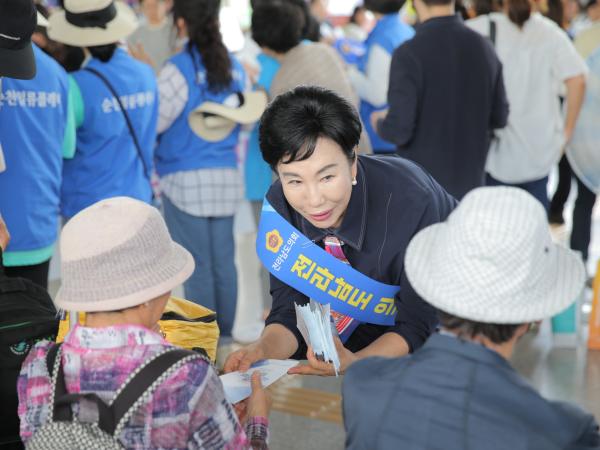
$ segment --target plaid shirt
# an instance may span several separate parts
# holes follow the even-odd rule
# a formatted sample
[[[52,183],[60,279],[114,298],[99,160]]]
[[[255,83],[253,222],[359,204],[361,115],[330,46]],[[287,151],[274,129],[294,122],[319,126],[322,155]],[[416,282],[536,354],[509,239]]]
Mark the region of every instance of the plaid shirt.
[[[221,383],[216,373],[210,365],[202,361],[196,360],[184,364],[173,372],[138,409],[130,418],[119,437],[121,444],[128,449],[266,449],[267,429],[268,421],[264,418],[252,419],[244,432],[231,406],[225,399]],[[110,402],[130,374],[145,361],[164,350],[169,344],[159,335],[142,327],[130,325],[102,328],[77,327],[66,336],[62,349],[62,360],[67,391],[71,393],[95,393],[105,402]],[[33,347],[23,365],[18,382],[19,407],[18,411],[21,422],[21,437],[25,443],[46,421],[48,416],[51,385],[46,366],[46,355],[52,344],[44,340]],[[95,408],[83,403],[74,407],[74,414],[81,421],[94,420]]]
[[[238,169],[234,168],[211,168],[176,172],[162,177],[160,181],[161,190],[177,208],[188,214],[199,217],[218,217],[233,216],[244,196],[243,180]]]

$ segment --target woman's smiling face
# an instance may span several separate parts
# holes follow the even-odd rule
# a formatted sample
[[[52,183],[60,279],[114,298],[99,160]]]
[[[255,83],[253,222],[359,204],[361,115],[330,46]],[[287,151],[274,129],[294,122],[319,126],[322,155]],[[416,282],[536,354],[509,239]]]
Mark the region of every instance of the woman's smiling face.
[[[332,140],[325,138],[319,138],[313,154],[305,160],[286,163],[278,162],[277,171],[281,181],[285,197],[289,204],[307,220],[317,228],[338,228],[341,224],[351,196],[353,181],[356,177],[357,169],[356,159],[351,163],[340,146]]]

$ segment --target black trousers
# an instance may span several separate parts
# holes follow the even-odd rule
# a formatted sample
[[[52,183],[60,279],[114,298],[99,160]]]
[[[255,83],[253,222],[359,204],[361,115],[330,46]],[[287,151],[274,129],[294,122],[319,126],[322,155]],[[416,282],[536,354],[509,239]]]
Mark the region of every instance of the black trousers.
[[[581,252],[583,259],[587,262],[588,254],[588,250],[591,238],[592,212],[596,199],[596,195],[585,186],[572,171],[567,158],[563,156],[559,164],[559,180],[557,189],[550,203],[549,215],[562,215],[564,206],[570,193],[572,176],[576,179],[578,192],[573,211],[573,224],[570,242],[570,247],[574,250]]]
[[[45,289],[47,289],[50,260],[36,265],[24,266],[20,266],[4,267],[5,273],[8,277],[20,277],[28,279]]]

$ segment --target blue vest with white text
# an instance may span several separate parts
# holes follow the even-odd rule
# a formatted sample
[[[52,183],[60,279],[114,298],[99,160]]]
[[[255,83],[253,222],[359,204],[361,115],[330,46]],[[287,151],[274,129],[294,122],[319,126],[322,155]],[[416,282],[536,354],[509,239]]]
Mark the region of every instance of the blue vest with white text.
[[[165,132],[160,135],[158,144],[155,154],[155,164],[160,177],[171,173],[209,168],[237,167],[236,147],[238,142],[240,126],[235,127],[226,138],[218,142],[209,142],[199,137],[193,132],[188,123],[188,116],[190,112],[205,102],[223,103],[227,97],[236,92],[244,92],[245,74],[241,65],[235,58],[231,56],[233,80],[228,88],[218,92],[214,92],[209,89],[206,77],[206,71],[199,53],[193,46],[191,53],[187,45],[182,51],[170,59],[169,63],[175,65],[186,81],[188,88],[188,99],[182,112]]]
[[[0,173],[0,211],[12,235],[6,252],[18,252],[38,250],[53,245],[57,237],[62,169],[62,151],[67,118],[68,96],[68,78],[66,73],[56,62],[33,44],[37,70],[36,76],[31,80],[2,79],[0,95],[0,140],[6,163],[6,171]]]
[[[104,83],[94,74],[85,70],[78,70],[73,76],[82,94],[84,106],[84,122],[77,131],[77,147],[74,159],[65,161],[62,195],[62,212],[65,217],[69,217],[98,201],[112,196],[128,196],[150,203],[152,196],[151,187],[119,104]],[[110,60],[105,63],[93,58],[87,66],[101,72],[115,89],[129,116],[141,147],[148,170],[152,169],[152,154],[155,141],[158,110],[158,97],[156,79],[153,71],[149,66],[134,59],[121,49],[117,49]]]
[[[376,25],[369,35],[365,43],[367,50],[358,66],[359,70],[365,71],[370,54],[374,46],[377,45],[386,51],[391,56],[396,48],[405,41],[412,38],[414,34],[413,28],[403,22],[398,12],[386,15],[378,21]],[[386,109],[388,105],[377,107],[362,99],[360,106],[360,113],[362,120],[371,142],[372,148],[380,153],[392,153],[396,151],[396,145],[382,139],[371,126],[370,116],[375,111]]]

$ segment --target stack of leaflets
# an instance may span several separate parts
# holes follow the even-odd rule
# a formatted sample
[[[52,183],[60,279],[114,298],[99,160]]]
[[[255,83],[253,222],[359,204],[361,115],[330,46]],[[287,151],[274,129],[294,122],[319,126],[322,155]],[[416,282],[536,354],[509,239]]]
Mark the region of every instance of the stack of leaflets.
[[[330,308],[329,304],[323,305],[311,299],[309,304],[302,306],[295,304],[297,323],[297,327],[301,333],[306,343],[311,346],[317,359],[332,363],[337,377],[339,371],[340,365],[339,357],[336,350],[333,337],[338,334],[331,320]]]

